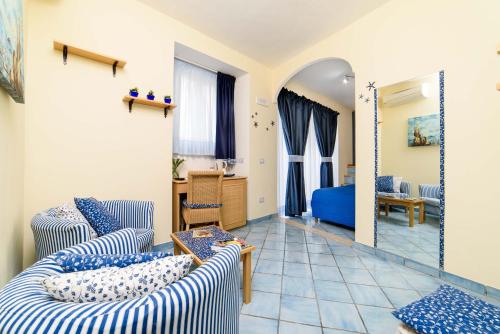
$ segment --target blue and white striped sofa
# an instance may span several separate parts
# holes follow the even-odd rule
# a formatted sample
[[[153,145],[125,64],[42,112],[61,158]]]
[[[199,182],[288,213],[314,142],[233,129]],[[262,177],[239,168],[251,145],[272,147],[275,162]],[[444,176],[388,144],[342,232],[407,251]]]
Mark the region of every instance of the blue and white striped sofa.
[[[378,191],[377,193],[379,196],[394,197],[394,198],[403,199],[411,197],[411,185],[410,183],[406,181],[402,181],[401,184],[399,193],[394,193],[396,192],[391,193]]]
[[[62,269],[57,265],[52,256],[45,257],[15,277],[0,292],[0,334],[53,333],[150,333],[217,333],[238,334],[239,316],[240,250],[239,246],[231,245],[212,258],[208,263],[199,267],[187,276],[163,289],[141,298],[117,302],[89,303],[67,303],[54,300],[47,293],[41,283],[42,279],[48,276],[61,273]],[[133,229],[124,229],[69,248],[64,252],[83,254],[120,254],[137,252],[137,238]]]
[[[420,198],[424,200],[425,208],[425,213],[429,213],[435,215],[440,215],[440,186],[433,184],[419,184],[419,194]]]
[[[45,211],[34,216],[32,220],[31,225],[34,237],[37,259],[40,259],[65,248],[84,242],[91,240],[90,230],[87,224],[72,221],[49,216]],[[153,202],[149,201],[121,200],[112,200],[108,201],[101,201],[104,205],[117,219],[120,223],[122,228],[131,228],[135,230],[138,240],[140,252],[146,252],[151,250],[154,240],[153,216],[154,206]]]

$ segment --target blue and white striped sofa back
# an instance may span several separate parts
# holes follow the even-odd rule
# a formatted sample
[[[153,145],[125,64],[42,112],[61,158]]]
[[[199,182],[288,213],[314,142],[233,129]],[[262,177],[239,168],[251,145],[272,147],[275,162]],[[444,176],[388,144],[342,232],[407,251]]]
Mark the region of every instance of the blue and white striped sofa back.
[[[87,224],[49,216],[45,211],[34,216],[31,223],[34,237],[37,259],[43,258],[59,250],[91,240],[90,230]],[[110,200],[101,202],[120,223],[122,228],[130,228],[135,229],[138,239],[140,252],[150,251],[153,245],[154,236],[153,221],[154,203],[151,201],[127,200]]]
[[[44,333],[201,333],[238,333],[239,319],[239,291],[240,273],[239,268],[240,250],[238,246],[232,245],[218,254],[206,264],[198,268],[181,280],[161,290],[139,299],[117,302],[95,303],[65,303],[53,300],[42,286],[41,280],[48,276],[61,273],[62,269],[57,265],[52,256],[44,258],[18,275],[0,291],[0,334]],[[125,229],[62,251],[76,253],[132,253],[137,250],[137,241],[133,229]]]

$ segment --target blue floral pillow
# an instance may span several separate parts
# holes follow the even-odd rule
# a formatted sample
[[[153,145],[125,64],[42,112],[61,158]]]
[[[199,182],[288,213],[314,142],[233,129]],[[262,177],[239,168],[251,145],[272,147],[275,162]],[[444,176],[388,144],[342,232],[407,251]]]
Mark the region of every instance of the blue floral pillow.
[[[381,192],[392,193],[394,192],[393,180],[393,176],[381,176],[377,177],[377,191]]]
[[[114,302],[143,297],[162,289],[181,279],[188,274],[193,261],[192,255],[180,255],[167,257],[147,262],[135,264],[123,268],[113,267],[58,274],[41,279],[41,283],[51,297],[59,301],[80,303],[93,302]]]
[[[437,291],[423,298],[396,311],[392,312],[394,316],[419,333],[427,334],[469,333],[496,334],[500,333],[500,308],[473,297],[459,290],[448,285],[442,285]]]
[[[76,205],[78,209],[83,215],[87,220],[94,230],[95,230],[99,237],[119,230],[121,229],[120,223],[105,207],[102,203],[94,198],[75,198],[74,200]]]
[[[75,254],[63,252],[59,252],[54,255],[54,259],[64,272],[73,272],[89,270],[94,270],[106,267],[118,267],[122,268],[134,264],[147,262],[173,255],[171,253],[161,252],[154,252],[134,254],[105,255],[99,254]]]

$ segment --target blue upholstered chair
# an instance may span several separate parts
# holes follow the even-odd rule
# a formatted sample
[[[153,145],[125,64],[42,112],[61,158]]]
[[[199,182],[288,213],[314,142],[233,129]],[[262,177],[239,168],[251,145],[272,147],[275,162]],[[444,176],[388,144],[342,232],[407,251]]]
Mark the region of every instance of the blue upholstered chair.
[[[425,212],[431,214],[436,215],[440,215],[440,186],[433,184],[419,184],[419,194],[420,198],[424,200]]]
[[[216,333],[237,334],[239,330],[240,258],[240,246],[230,245],[216,255],[205,264],[201,266],[182,279],[162,289],[140,298],[123,301],[95,303],[77,303],[56,301],[46,291],[41,282],[46,277],[64,272],[51,256],[45,257],[12,279],[0,292],[0,334],[11,334],[42,333],[47,334],[96,333]],[[117,254],[136,253],[138,249],[138,241],[134,229],[123,229],[118,231],[66,249],[62,252],[82,254]]]
[[[40,259],[65,248],[84,242],[91,240],[90,230],[86,223],[81,223],[49,216],[45,211],[34,216],[32,220],[31,225],[34,236],[37,259]],[[153,219],[154,206],[152,201],[117,200],[112,200],[110,201],[101,201],[104,205],[117,219],[120,223],[122,228],[133,228],[138,238],[139,252],[145,252],[150,251],[153,245],[154,238]]]

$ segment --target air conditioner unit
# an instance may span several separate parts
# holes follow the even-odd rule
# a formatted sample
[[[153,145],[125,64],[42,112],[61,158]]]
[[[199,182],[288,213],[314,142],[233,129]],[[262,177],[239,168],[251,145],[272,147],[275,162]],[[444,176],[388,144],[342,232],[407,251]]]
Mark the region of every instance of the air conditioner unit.
[[[398,106],[404,104],[420,99],[424,98],[428,98],[430,94],[430,89],[429,84],[425,83],[418,86],[410,88],[396,92],[383,96],[382,95],[382,100],[383,106],[390,107]]]

